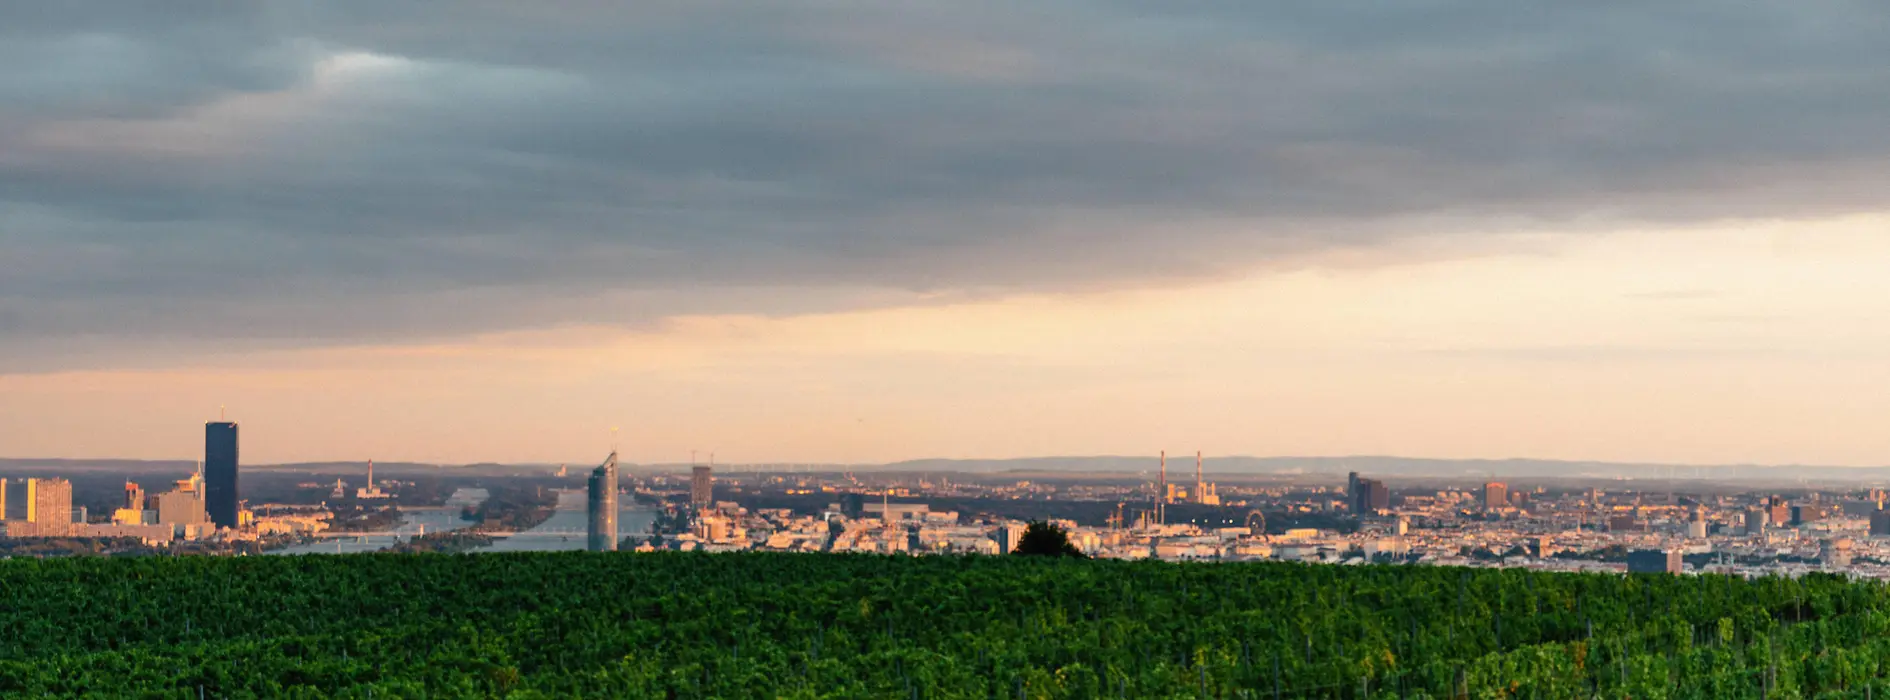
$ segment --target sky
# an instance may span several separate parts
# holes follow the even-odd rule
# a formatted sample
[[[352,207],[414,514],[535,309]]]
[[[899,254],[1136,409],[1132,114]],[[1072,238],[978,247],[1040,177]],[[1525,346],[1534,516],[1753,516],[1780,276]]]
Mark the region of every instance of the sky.
[[[1890,167],[1890,8],[1868,2],[1627,4],[1191,2],[459,2],[450,7],[371,2],[172,2],[0,4],[0,457],[191,458],[220,406],[243,425],[245,461],[597,462],[619,427],[626,459],[670,463],[713,450],[725,464],[1102,454],[1379,455],[1775,464],[1890,464]]]

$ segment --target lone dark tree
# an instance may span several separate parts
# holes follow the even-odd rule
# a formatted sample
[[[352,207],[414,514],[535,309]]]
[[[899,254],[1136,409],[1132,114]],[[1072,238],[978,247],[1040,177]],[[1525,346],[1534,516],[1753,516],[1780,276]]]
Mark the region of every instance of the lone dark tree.
[[[1070,542],[1067,533],[1057,526],[1041,521],[1032,521],[1021,537],[1013,553],[1019,555],[1088,558]]]

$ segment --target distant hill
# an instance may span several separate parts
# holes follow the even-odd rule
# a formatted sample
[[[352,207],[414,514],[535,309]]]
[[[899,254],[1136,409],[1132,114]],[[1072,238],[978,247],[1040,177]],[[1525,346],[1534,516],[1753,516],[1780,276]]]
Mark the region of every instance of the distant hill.
[[[1204,459],[1204,470],[1214,476],[1298,476],[1340,479],[1352,470],[1379,478],[1512,479],[1702,480],[1781,483],[1834,482],[1890,484],[1890,467],[1844,467],[1789,465],[1680,465],[1520,459],[1490,460],[1452,460],[1373,456],[1325,457],[1271,457],[1221,456]],[[1000,459],[920,459],[878,465],[796,464],[792,472],[923,472],[983,474],[1147,474],[1159,469],[1158,457],[1152,456],[1079,456]],[[0,473],[106,471],[121,473],[172,472],[196,466],[192,460],[54,459],[0,458]],[[541,475],[556,471],[557,463],[447,465],[404,462],[375,462],[376,473],[391,476],[418,473],[488,476]],[[245,469],[317,473],[365,471],[366,462],[309,462],[284,464],[245,464]],[[633,472],[684,472],[690,465],[680,463],[637,465],[624,462],[623,469]],[[1190,474],[1194,455],[1169,455],[1170,476]],[[783,471],[781,466],[733,464],[716,467],[722,472]],[[591,468],[590,463],[568,465],[572,475]]]
[[[1835,467],[1792,465],[1680,465],[1520,459],[1490,460],[1452,460],[1373,456],[1326,457],[1231,457],[1205,457],[1203,470],[1216,475],[1296,475],[1341,477],[1351,471],[1382,477],[1598,479],[1786,481],[1829,481],[1890,482],[1890,467]],[[986,473],[1029,472],[1144,473],[1159,469],[1159,457],[1091,456],[977,460],[924,459],[885,464],[884,470]],[[1193,455],[1169,455],[1169,474],[1190,473],[1193,467]]]

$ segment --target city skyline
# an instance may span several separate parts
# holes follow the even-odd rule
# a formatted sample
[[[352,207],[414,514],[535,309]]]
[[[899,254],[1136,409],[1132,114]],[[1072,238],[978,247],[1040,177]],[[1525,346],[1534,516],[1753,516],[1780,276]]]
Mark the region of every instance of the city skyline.
[[[1199,445],[1219,454],[1530,458],[1682,463],[1890,465],[1880,417],[1890,414],[1890,318],[1889,145],[1878,65],[1890,65],[1882,8],[1716,6],[1680,12],[1583,5],[1548,10],[1448,2],[1414,13],[1264,3],[1210,8],[1052,3],[1053,24],[1009,4],[732,8],[695,2],[546,8],[487,4],[427,19],[376,7],[259,4],[201,12],[0,10],[11,58],[0,69],[0,367],[0,442],[9,456],[158,458],[195,451],[172,427],[216,405],[241,406],[257,463],[373,457],[423,462],[588,462],[606,425],[631,426],[625,460],[649,462],[710,445],[743,462],[877,463],[911,458],[1140,453],[1149,445]]]

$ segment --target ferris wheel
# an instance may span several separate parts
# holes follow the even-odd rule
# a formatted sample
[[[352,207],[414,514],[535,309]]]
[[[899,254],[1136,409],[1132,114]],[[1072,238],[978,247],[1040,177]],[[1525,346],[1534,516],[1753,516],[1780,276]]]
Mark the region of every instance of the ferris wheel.
[[[1253,510],[1247,515],[1246,522],[1246,527],[1250,530],[1250,534],[1255,537],[1260,537],[1264,538],[1266,535],[1266,520],[1264,514],[1258,510]]]

